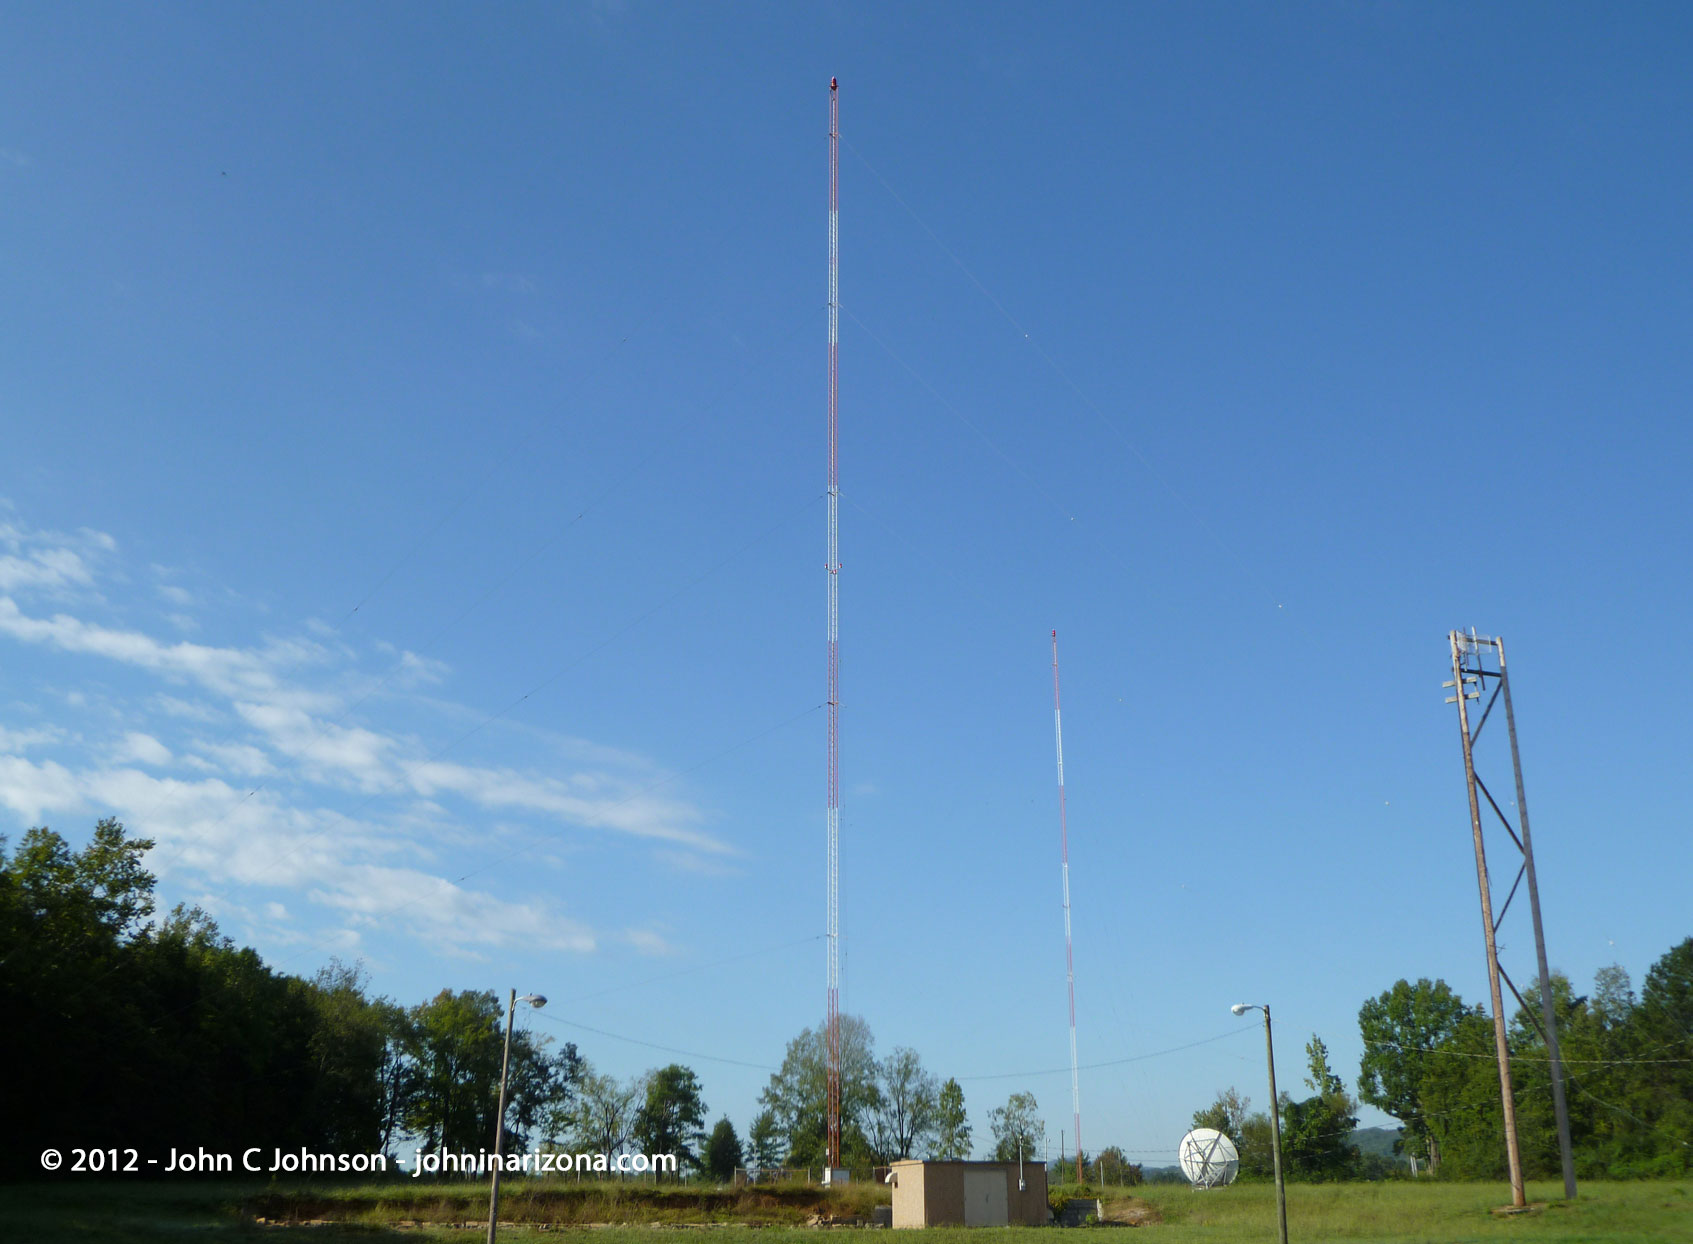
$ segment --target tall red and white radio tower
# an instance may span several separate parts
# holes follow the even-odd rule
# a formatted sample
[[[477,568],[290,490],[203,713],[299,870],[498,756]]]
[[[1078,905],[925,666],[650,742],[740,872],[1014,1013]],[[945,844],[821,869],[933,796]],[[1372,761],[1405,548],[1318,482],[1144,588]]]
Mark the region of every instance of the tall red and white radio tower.
[[[1068,995],[1070,1048],[1076,1167],[1076,1180],[1083,1181],[1079,1104],[1079,1083],[1077,1053],[1068,850],[1067,817],[1063,760],[1057,632],[1052,631],[1052,660],[1057,768],[1061,837],[1064,923],[1066,949],[1066,974]]]
[[[826,931],[827,977],[827,1160],[831,1175],[841,1164],[841,1039],[839,1017],[839,728],[838,590],[839,586],[838,515],[839,495],[838,462],[838,355],[839,333],[838,263],[838,209],[839,133],[838,82],[832,77],[830,85],[828,248],[828,357],[827,624],[827,900]]]

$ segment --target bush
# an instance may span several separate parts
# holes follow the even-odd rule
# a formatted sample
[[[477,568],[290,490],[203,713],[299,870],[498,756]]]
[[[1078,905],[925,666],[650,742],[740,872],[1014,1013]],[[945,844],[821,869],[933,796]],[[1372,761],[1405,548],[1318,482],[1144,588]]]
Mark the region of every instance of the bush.
[[[1089,1184],[1078,1184],[1049,1187],[1047,1197],[1049,1208],[1054,1215],[1060,1214],[1066,1202],[1073,1199],[1094,1199],[1097,1195]]]

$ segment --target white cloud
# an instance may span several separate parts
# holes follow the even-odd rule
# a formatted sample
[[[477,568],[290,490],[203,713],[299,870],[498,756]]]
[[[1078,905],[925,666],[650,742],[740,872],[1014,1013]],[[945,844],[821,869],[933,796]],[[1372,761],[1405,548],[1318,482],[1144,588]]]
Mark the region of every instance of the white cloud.
[[[98,687],[94,705],[78,692],[74,703],[123,723],[101,732],[103,750],[60,728],[1,730],[0,807],[26,823],[116,815],[137,835],[157,840],[147,864],[181,894],[214,888],[224,908],[275,941],[356,946],[363,930],[403,931],[451,953],[479,953],[519,942],[581,952],[595,949],[596,934],[543,897],[489,893],[460,884],[499,858],[528,853],[532,862],[608,841],[637,842],[681,867],[716,873],[736,851],[703,829],[703,813],[686,799],[658,792],[666,774],[646,757],[532,727],[503,725],[504,753],[537,758],[536,763],[477,764],[433,756],[420,720],[488,724],[483,712],[409,690],[447,679],[446,664],[381,642],[357,648],[331,627],[247,646],[198,643],[104,622],[90,612],[115,539],[89,530],[69,536],[26,530],[0,501],[0,640],[85,658],[81,685]],[[337,717],[354,694],[323,690],[372,659],[387,661],[386,698],[367,695],[353,706],[378,715],[388,700],[404,699],[407,732]],[[616,937],[646,954],[672,953],[662,933],[638,927]],[[94,671],[100,661],[151,677],[153,687],[132,688]],[[157,597],[186,611],[205,595],[154,580]],[[173,733],[192,721],[207,735],[231,727],[224,738],[181,740]],[[35,607],[31,593],[82,600],[85,607]],[[350,809],[328,806],[326,790],[367,796]],[[185,613],[172,621],[185,629],[196,621]],[[167,728],[146,730],[148,716]]]
[[[410,768],[404,776],[418,793],[428,797],[441,790],[452,791],[487,808],[520,809],[547,814],[571,823],[677,844],[712,853],[729,854],[733,849],[711,836],[686,826],[700,817],[696,809],[638,789],[630,794],[598,793],[613,786],[614,779],[604,774],[578,774],[572,780],[579,790],[561,780],[526,774],[507,769],[482,768],[441,761],[427,761]]]
[[[410,869],[367,866],[337,871],[332,884],[312,891],[310,898],[375,925],[402,922],[415,934],[439,946],[503,946],[522,943],[526,948],[591,952],[596,948],[596,938],[586,927],[555,912],[542,903],[515,901],[481,891],[467,890],[446,879]]]
[[[263,651],[208,646],[184,641],[167,645],[141,632],[109,628],[61,613],[46,619],[25,615],[10,597],[0,595],[0,632],[24,642],[49,646],[65,652],[93,655],[174,677],[190,679],[215,692],[231,696],[261,696],[269,699],[318,704],[325,698],[288,688],[279,676],[282,669],[321,661],[322,649],[305,641],[274,641]]]
[[[211,722],[220,719],[217,710],[208,705],[195,703],[172,696],[161,694],[152,698],[151,703],[154,708],[171,716],[202,722]]]
[[[168,764],[172,758],[172,752],[150,734],[132,731],[126,734],[116,749],[113,758],[116,763],[134,762],[156,767]]]
[[[417,749],[371,729],[328,723],[307,710],[333,704],[329,696],[308,691],[282,677],[290,667],[319,663],[327,657],[323,646],[305,641],[274,641],[263,651],[180,642],[167,645],[142,632],[109,628],[61,613],[47,619],[25,615],[11,598],[0,595],[0,634],[69,652],[96,655],[168,676],[188,678],[235,701],[236,711],[273,749],[295,761],[308,781],[343,784],[372,795],[398,783],[429,799],[442,790],[457,794],[487,809],[518,809],[547,815],[574,825],[662,841],[714,854],[730,854],[728,846],[693,827],[701,817],[691,806],[640,790],[609,773],[579,772],[566,781],[509,768],[488,768],[431,760],[407,762]]]
[[[80,785],[75,775],[63,766],[51,760],[35,763],[18,756],[2,756],[0,760],[0,805],[11,809],[32,826],[42,824],[54,813],[79,809],[83,802]]]
[[[11,521],[0,520],[0,592],[42,592],[56,595],[92,588],[95,570],[90,561],[116,550],[116,542],[106,533],[85,529],[72,534],[30,528]],[[0,508],[11,508],[0,502]]]
[[[57,727],[49,726],[17,730],[10,730],[0,725],[0,752],[21,752],[36,746],[59,743],[66,738],[65,732]]]
[[[529,294],[536,292],[538,286],[535,278],[529,274],[508,272],[486,271],[481,274],[481,282],[484,288],[508,293]]]
[[[189,758],[209,766],[242,777],[267,777],[278,771],[267,754],[259,748],[247,743],[213,743],[201,742],[194,745],[198,755]]]
[[[589,927],[558,912],[549,901],[490,894],[390,859],[410,848],[405,838],[382,826],[356,820],[327,808],[303,808],[286,804],[270,792],[246,793],[214,777],[191,781],[153,776],[132,768],[73,771],[53,761],[35,763],[20,757],[0,757],[0,805],[19,811],[32,824],[91,809],[116,816],[136,835],[156,840],[146,863],[159,875],[266,889],[295,889],[356,929],[399,929],[439,950],[460,951],[522,944],[578,952],[593,951],[597,940]],[[224,891],[218,906],[233,913],[241,904]]]
[[[630,929],[625,932],[624,938],[639,951],[645,954],[657,956],[671,955],[677,950],[661,933],[648,929]]]
[[[307,774],[320,781],[332,781],[339,777],[351,778],[357,788],[369,794],[393,783],[393,771],[388,758],[395,752],[395,740],[361,727],[345,727],[316,719],[295,707],[241,702],[234,705],[239,716],[264,733],[272,747],[306,767]]]
[[[68,549],[34,550],[25,556],[10,554],[0,555],[0,590],[13,591],[44,588],[61,589],[72,586],[86,586],[92,583],[92,575],[80,556]]]
[[[409,687],[442,682],[451,668],[444,662],[421,656],[408,650],[401,654],[400,663],[397,673],[401,685]]]
[[[689,850],[673,850],[659,851],[657,858],[677,871],[703,876],[720,877],[733,875],[737,871],[720,857],[708,857]]]

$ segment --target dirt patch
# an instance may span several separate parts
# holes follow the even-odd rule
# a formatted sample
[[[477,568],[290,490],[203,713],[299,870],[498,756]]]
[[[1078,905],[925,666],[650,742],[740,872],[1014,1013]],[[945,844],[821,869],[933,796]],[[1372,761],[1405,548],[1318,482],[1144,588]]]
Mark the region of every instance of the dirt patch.
[[[1164,1219],[1155,1207],[1137,1198],[1126,1197],[1103,1200],[1103,1214],[1100,1225],[1115,1225],[1136,1227],[1160,1224]]]
[[[843,1198],[817,1186],[726,1189],[590,1185],[581,1187],[523,1187],[508,1188],[501,1204],[501,1219],[533,1225],[584,1226],[604,1224],[670,1226],[721,1224],[799,1226],[811,1221],[820,1225],[868,1219],[874,1195]],[[310,1190],[268,1192],[247,1200],[241,1207],[251,1220],[267,1225],[335,1222],[392,1225],[400,1223],[455,1223],[472,1220],[485,1211],[487,1193],[481,1189],[397,1188],[341,1197]]]

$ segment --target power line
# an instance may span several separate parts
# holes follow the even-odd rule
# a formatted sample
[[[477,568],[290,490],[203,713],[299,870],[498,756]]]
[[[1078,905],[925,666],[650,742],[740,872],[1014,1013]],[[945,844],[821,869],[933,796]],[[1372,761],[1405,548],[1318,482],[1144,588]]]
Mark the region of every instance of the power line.
[[[635,982],[629,982],[584,995],[574,996],[569,1001],[574,1005],[598,999],[613,993],[639,988],[720,967],[822,940],[824,935],[819,934],[801,938],[772,947],[764,947],[697,966]]]
[[[1686,1140],[1660,1127],[1641,1118],[1625,1108],[1603,1100],[1588,1090],[1572,1076],[1568,1080],[1581,1094],[1603,1107],[1630,1119],[1636,1123],[1688,1149],[1693,1149],[1693,1145]]]
[[[1365,1040],[1362,1044],[1405,1052],[1496,1061],[1497,1056],[1494,1052],[1478,1053],[1438,1047],[1419,1047],[1390,1042]],[[1557,1060],[1562,1063],[1597,1066],[1662,1065],[1678,1065],[1693,1064],[1693,1058],[1641,1059],[1585,1059],[1565,1056]],[[1551,1063],[1551,1058],[1511,1052],[1510,1057],[1511,1062]]]
[[[777,1067],[683,1049],[611,1032],[574,1021],[562,1019],[548,1012],[535,1012],[539,1018],[568,1027],[611,1039],[697,1060],[727,1064],[750,1069],[775,1073],[779,1071]]]
[[[1170,483],[1168,474],[1156,465],[1093,400],[988,287],[941,238],[858,149],[848,142],[848,148],[900,206],[1029,346],[1033,349],[1074,395],[1141,463],[1172,500],[1186,511],[1190,522],[1205,533],[1247,578],[1255,580],[1279,612],[1283,609],[1283,602],[1268,581],[1255,573],[1250,563],[1241,560],[1237,552],[1208,521],[1202,509],[1181,493]]]
[[[608,1038],[684,1056],[775,1073],[781,1071],[778,1067],[684,1049],[612,1032],[570,1020],[565,1020],[550,1012],[542,1011],[534,1013],[540,1018]],[[1109,1061],[1084,1065],[1084,1069],[1102,1068],[1161,1057],[1187,1050],[1251,1030],[1233,1029],[1228,1032],[1190,1044]],[[961,1081],[1016,1078],[1035,1075],[1068,1073],[1069,1067],[1036,1072],[1022,1072],[950,1077]]]
[[[1082,1064],[1079,1069],[1091,1070],[1119,1066],[1157,1058],[1240,1036],[1244,1033],[1253,1035],[1254,1029],[1236,1027],[1213,1036],[1175,1047],[1089,1064]],[[1023,1072],[981,1074],[952,1077],[961,1081],[994,1080],[1013,1079],[1049,1075],[1069,1074],[1071,1067],[1064,1066]]]
[[[601,492],[590,499],[573,518],[511,566],[507,573],[429,635],[414,653],[425,656],[434,644],[489,601],[531,563],[562,540],[587,515],[614,494],[658,456],[675,445],[675,438],[656,438],[652,449],[615,477]],[[326,717],[317,720],[310,739],[293,759],[297,769],[332,730],[344,725],[362,705],[385,688],[407,667],[405,653],[392,667],[334,719]],[[697,405],[684,423],[700,420],[770,359],[763,356],[745,369],[711,399]],[[271,784],[262,780],[226,809],[210,829],[218,829],[250,799]],[[185,840],[171,856],[157,867],[165,870],[194,844]],[[323,833],[294,845],[272,862],[274,866]],[[612,637],[616,638],[646,618],[646,614]],[[225,736],[225,742],[239,730],[239,720]],[[354,815],[372,801],[368,799],[347,815]],[[583,656],[592,656],[603,648],[603,644]],[[166,795],[154,806],[153,813],[165,801]],[[393,786],[377,796],[392,792]],[[454,742],[468,737],[474,730]]]
[[[801,711],[755,734],[730,745],[687,769],[674,772],[618,802],[607,807],[608,811],[622,806],[709,765],[736,751],[818,711],[823,705],[819,704]],[[458,884],[493,868],[529,850],[533,843],[524,843],[510,852],[486,863],[456,878],[453,884]]]
[[[842,309],[865,334],[953,416],[963,423],[1008,466],[1028,483],[1061,514],[1072,522],[1077,517],[979,426],[947,398],[848,306]]]
[[[438,749],[410,765],[401,765],[401,773],[384,788],[367,797],[346,814],[350,818],[377,801],[387,797],[415,778],[416,773],[495,722],[504,718],[525,702],[612,644],[754,547],[770,534],[820,498],[812,497],[794,510],[788,511],[733,552],[682,584],[675,590],[607,636],[598,644],[575,657]],[[282,862],[303,847],[322,838],[329,831],[325,829],[298,841],[274,860],[273,864]]]
[[[608,646],[758,544],[772,532],[821,498],[812,496],[802,505],[782,516],[728,556],[715,563],[613,633],[599,644],[557,670],[497,711],[486,716],[475,725],[422,759],[400,769],[401,773],[384,788],[368,796],[344,815],[349,818],[396,791],[424,766],[432,763],[495,721],[504,717],[532,696]],[[303,848],[322,839],[330,830],[326,827],[298,840],[285,851],[270,861],[273,868]],[[312,950],[325,948],[340,935],[338,931],[329,938],[309,944],[299,952],[278,961],[278,965],[289,962]],[[471,876],[528,850],[535,844],[531,840],[492,862],[464,875]],[[685,774],[672,774],[611,806],[618,807]],[[108,972],[83,986],[75,996],[79,996],[120,971],[122,967],[114,966]],[[714,759],[767,734],[787,723],[783,722],[715,755]],[[408,910],[430,896],[421,897],[392,910],[391,915]],[[787,720],[795,720],[822,706],[815,706]],[[256,793],[256,789],[243,798],[242,803]],[[184,843],[179,855],[191,845]]]
[[[696,771],[818,710],[822,705],[814,705],[754,734],[743,738],[683,771],[670,774],[632,793],[608,808],[615,809],[644,796],[679,778]],[[275,961],[270,965],[274,970],[315,951],[325,949],[340,937],[342,930],[337,929],[328,936],[308,944],[290,955]],[[454,881],[455,885],[468,878],[533,849],[537,841],[531,838],[504,855],[464,874]],[[390,918],[402,914],[435,897],[431,892],[383,910],[380,914]],[[65,1000],[78,998],[123,969],[120,964],[84,986]],[[197,1000],[155,1019],[163,1019],[190,1009],[202,1000]]]
[[[519,560],[501,578],[433,632],[413,653],[426,656],[431,646],[505,587],[521,570],[559,542],[583,519],[666,449],[675,445],[675,438],[655,439],[654,447],[585,504],[569,522]],[[518,442],[490,467],[476,486],[465,493],[331,629],[338,632],[434,532],[438,530],[515,453],[533,441],[533,436]],[[305,747],[292,758],[297,769],[331,731],[345,724],[364,703],[387,687],[406,666],[405,653],[393,666],[335,718],[318,718]],[[155,872],[165,872],[196,844],[197,838],[222,826],[251,799],[272,785],[267,779],[245,790],[200,836],[184,839],[170,855],[154,863]],[[758,372],[771,356],[766,355],[749,365],[710,399],[697,405],[684,423],[697,422],[744,381]],[[167,789],[140,818],[140,824],[146,825],[173,797],[182,798],[177,790]],[[273,867],[328,832],[324,830],[297,842],[271,862]],[[605,363],[652,318],[656,305],[637,327],[619,341],[599,362]],[[0,955],[0,967],[34,943],[34,933]],[[242,729],[243,723],[239,714],[215,746],[223,747]],[[357,805],[347,816],[352,816],[395,789],[397,784]],[[448,747],[454,746],[476,731],[472,730]],[[443,753],[437,753],[422,762],[428,763]],[[628,629],[651,614],[636,619]],[[784,322],[794,321],[795,317],[784,317]]]
[[[715,753],[685,770],[669,774],[609,806],[608,810],[623,806],[704,767],[817,711],[820,705],[814,705],[750,736],[744,738]],[[451,883],[455,885],[528,852],[538,843],[535,839],[527,839],[507,853],[459,876]],[[424,894],[382,913],[390,917],[402,914],[431,899],[434,895]],[[278,962],[278,966],[290,962],[311,951],[324,948],[339,935],[339,931],[329,937],[311,945]]]

